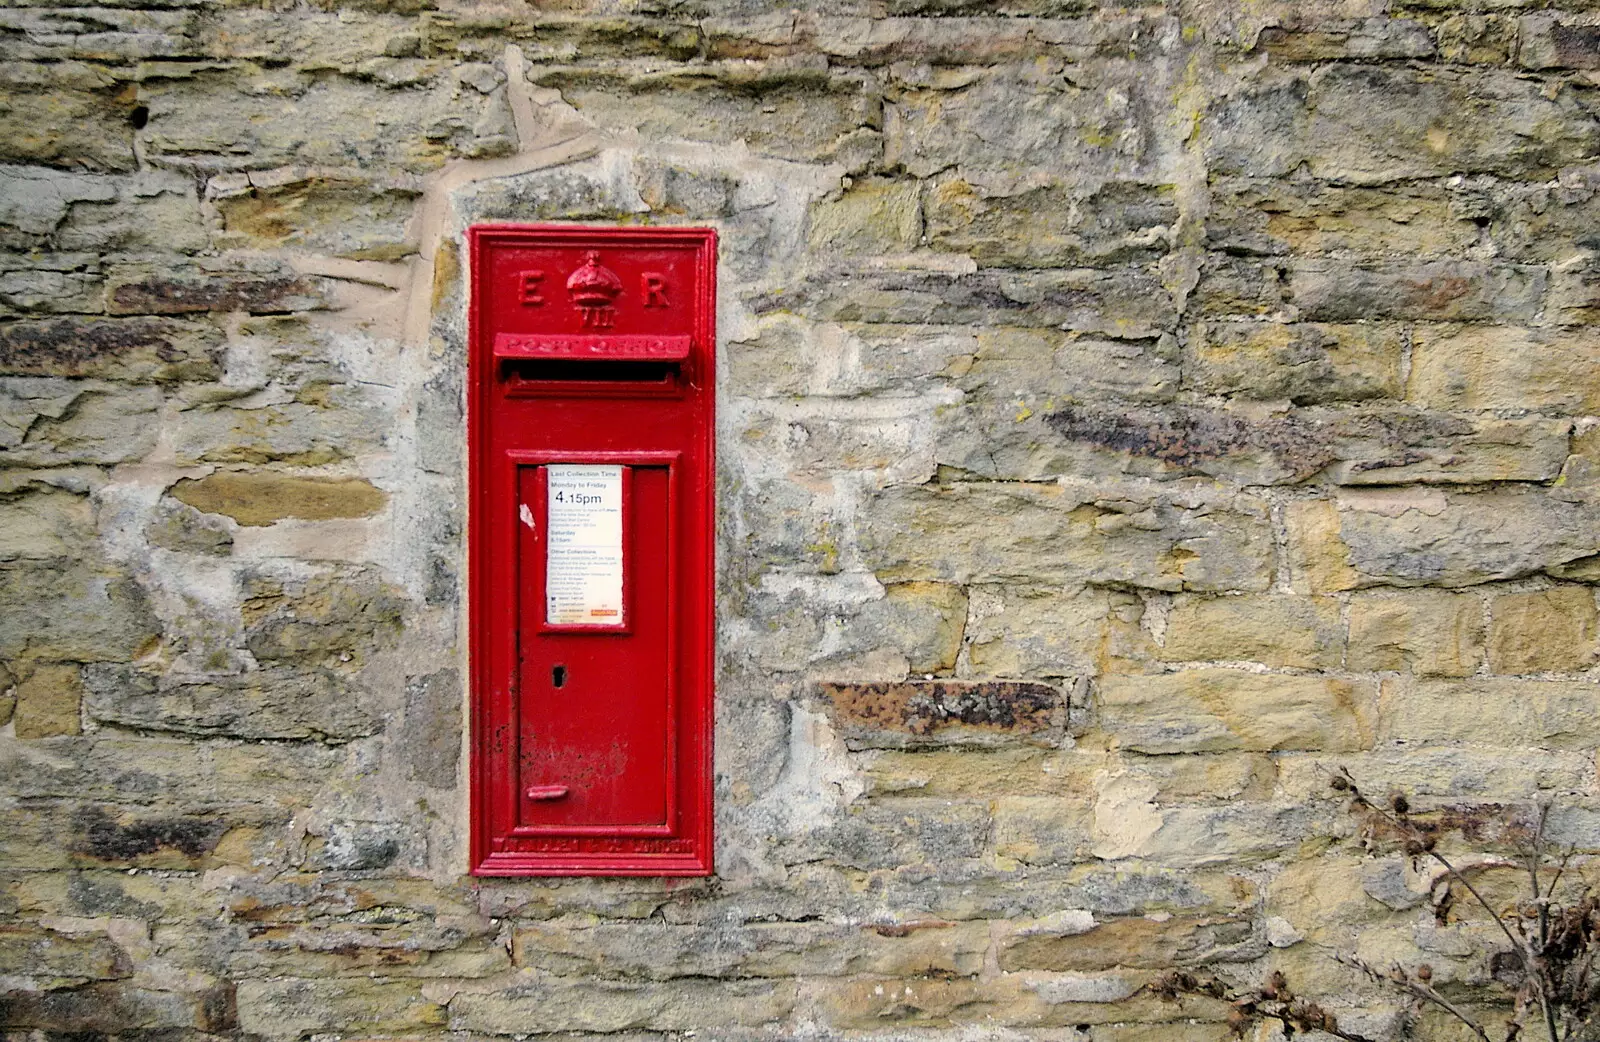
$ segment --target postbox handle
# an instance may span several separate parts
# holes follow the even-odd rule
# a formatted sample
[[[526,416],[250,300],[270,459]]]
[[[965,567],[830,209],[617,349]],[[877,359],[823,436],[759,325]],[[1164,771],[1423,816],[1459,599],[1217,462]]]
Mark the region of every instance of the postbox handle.
[[[570,789],[563,785],[535,785],[529,787],[525,794],[528,799],[538,801],[548,801],[562,799],[568,795]]]

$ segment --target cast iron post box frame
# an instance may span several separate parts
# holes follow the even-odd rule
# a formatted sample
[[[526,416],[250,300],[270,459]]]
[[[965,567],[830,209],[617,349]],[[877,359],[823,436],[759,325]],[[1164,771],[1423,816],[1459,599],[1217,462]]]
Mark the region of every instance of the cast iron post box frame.
[[[467,386],[471,700],[471,872],[491,876],[687,876],[711,874],[714,581],[715,232],[711,229],[496,224],[469,228],[470,280]],[[589,609],[594,619],[559,616],[556,595],[570,568],[552,497],[564,499],[572,477],[591,478],[613,519],[593,531],[618,532],[611,572],[596,564],[599,588],[615,588],[615,600]]]

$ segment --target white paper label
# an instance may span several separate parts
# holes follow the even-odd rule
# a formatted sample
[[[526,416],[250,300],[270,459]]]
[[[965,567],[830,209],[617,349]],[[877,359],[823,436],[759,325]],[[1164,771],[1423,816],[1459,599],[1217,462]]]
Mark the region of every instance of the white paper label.
[[[586,465],[549,465],[547,470],[547,558],[546,581],[547,619],[548,624],[623,625],[622,466]]]

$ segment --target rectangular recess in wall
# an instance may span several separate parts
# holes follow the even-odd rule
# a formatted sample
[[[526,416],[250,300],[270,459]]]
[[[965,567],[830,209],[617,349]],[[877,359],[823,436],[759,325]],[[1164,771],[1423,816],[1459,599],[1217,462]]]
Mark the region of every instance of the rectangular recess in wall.
[[[703,875],[712,872],[713,491],[715,233],[708,229],[618,229],[541,225],[489,225],[470,228],[471,292],[468,366],[470,641],[472,661],[472,872],[481,875]]]

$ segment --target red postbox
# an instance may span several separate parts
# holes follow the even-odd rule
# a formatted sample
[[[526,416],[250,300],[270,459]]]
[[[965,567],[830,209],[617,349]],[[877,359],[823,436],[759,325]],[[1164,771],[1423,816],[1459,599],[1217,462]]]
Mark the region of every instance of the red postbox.
[[[713,680],[715,232],[696,228],[608,229],[567,226],[490,225],[470,228],[471,294],[468,373],[470,634],[473,704],[471,869],[479,875],[703,875],[712,871],[712,698]]]

